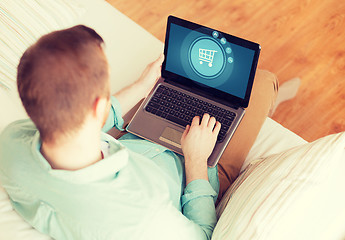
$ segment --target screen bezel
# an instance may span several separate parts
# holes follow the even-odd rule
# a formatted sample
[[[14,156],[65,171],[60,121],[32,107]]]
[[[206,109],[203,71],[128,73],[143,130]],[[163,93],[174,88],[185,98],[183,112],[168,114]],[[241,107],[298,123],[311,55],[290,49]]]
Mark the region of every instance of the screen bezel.
[[[162,69],[161,73],[163,78],[171,82],[186,86],[192,89],[197,89],[205,92],[213,97],[227,102],[231,102],[234,106],[246,108],[248,106],[251,92],[253,84],[258,61],[261,48],[259,44],[225,33],[221,31],[204,26],[170,15],[167,21],[167,25],[165,43],[164,51],[165,59],[162,65]],[[202,28],[214,31],[214,30],[219,32],[225,37],[228,42],[250,49],[254,51],[254,55],[251,68],[246,91],[244,99],[214,88],[207,87],[190,79],[166,70],[166,58],[169,45],[168,41],[170,32],[170,27],[172,23],[191,30],[197,30],[198,28]]]

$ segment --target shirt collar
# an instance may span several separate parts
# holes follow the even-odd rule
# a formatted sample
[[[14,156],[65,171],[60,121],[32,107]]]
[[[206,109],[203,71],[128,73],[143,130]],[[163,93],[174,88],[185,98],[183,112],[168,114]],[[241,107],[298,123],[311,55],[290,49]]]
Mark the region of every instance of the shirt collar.
[[[101,141],[108,142],[109,146],[109,156],[89,166],[82,169],[72,171],[68,170],[62,170],[52,169],[50,165],[40,152],[41,144],[39,132],[38,131],[34,137],[32,148],[33,152],[36,156],[36,158],[41,167],[51,175],[58,178],[71,182],[76,183],[89,183],[103,180],[116,177],[116,174],[127,165],[129,156],[128,151],[120,142],[109,135],[105,133],[101,132]]]

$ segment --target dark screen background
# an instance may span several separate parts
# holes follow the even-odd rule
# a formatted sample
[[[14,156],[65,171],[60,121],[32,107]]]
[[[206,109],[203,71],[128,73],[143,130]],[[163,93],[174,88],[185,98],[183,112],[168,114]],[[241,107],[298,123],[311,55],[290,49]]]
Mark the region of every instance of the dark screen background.
[[[218,77],[226,78],[223,84],[214,88],[219,90],[230,94],[240,98],[244,99],[251,70],[253,62],[255,51],[229,42],[231,47],[234,60],[233,64],[233,68],[231,74],[227,75],[222,74]],[[185,71],[186,65],[184,67],[183,64],[189,64],[188,59],[181,58],[181,47],[183,44],[184,40],[192,30],[180,26],[172,23],[170,27],[170,32],[166,60],[166,66],[165,70],[169,71],[197,82],[207,85],[205,83],[207,79],[200,79],[201,77],[196,76],[192,76]]]

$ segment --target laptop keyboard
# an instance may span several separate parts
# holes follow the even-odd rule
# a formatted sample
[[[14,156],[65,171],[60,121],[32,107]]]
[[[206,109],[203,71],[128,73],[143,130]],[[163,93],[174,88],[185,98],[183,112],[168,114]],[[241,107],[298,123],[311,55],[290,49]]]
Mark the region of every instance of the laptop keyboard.
[[[217,119],[221,124],[221,129],[218,135],[217,141],[220,142],[224,140],[225,136],[231,125],[236,116],[234,112],[226,110],[220,107],[204,101],[195,97],[189,95],[168,87],[160,85],[157,89],[147,105],[146,104],[145,110],[150,113],[173,122],[184,127],[191,123],[192,119],[196,116],[202,117],[206,112]]]

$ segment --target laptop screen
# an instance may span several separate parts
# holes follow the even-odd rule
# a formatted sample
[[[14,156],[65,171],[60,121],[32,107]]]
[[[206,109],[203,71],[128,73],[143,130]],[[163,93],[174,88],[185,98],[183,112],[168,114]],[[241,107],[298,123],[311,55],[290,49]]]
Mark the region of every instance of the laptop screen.
[[[217,96],[230,101],[237,101],[238,105],[246,107],[248,103],[254,77],[260,49],[259,45],[237,37],[174,17],[170,15],[168,22],[165,51],[165,59],[162,74],[174,79],[182,84],[186,84],[194,88],[199,88],[211,92]]]

